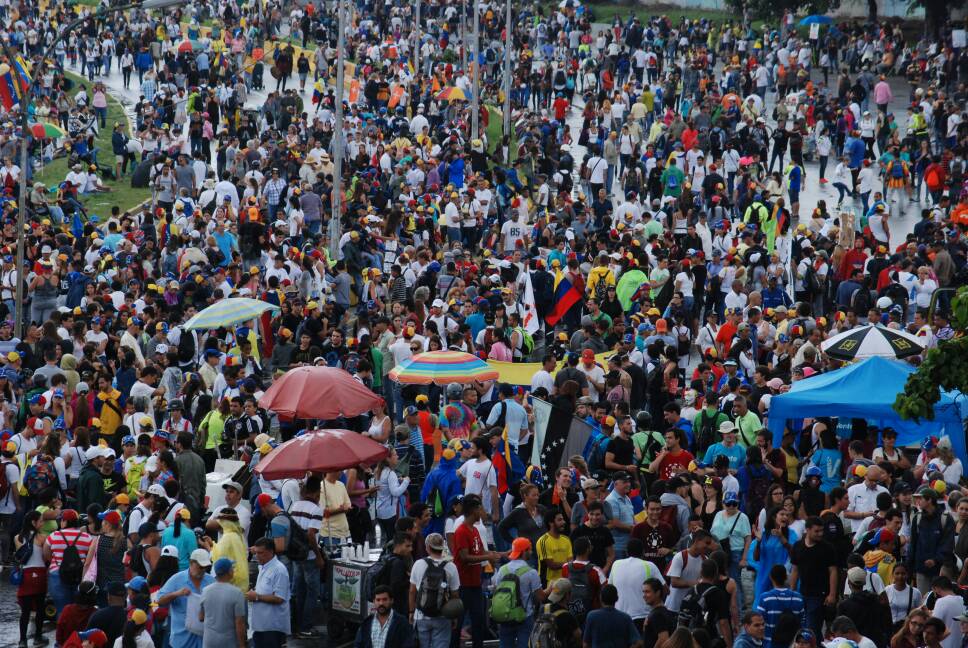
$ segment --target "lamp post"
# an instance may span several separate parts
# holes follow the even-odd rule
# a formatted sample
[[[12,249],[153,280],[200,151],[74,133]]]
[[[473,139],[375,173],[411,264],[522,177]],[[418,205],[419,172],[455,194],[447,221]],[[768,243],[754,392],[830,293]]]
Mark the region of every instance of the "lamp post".
[[[511,87],[512,27],[511,0],[506,0],[504,63],[503,69],[505,97],[504,95],[503,120],[503,133],[507,141],[507,146],[508,152],[505,158],[505,163],[510,163],[511,145],[511,103],[510,96],[512,89]]]
[[[339,240],[341,236],[342,170],[344,149],[342,128],[343,124],[343,106],[345,54],[345,13],[344,0],[336,0],[338,13],[337,60],[335,98],[335,123],[331,140],[333,147],[334,173],[333,182],[333,188],[331,196],[332,212],[328,229],[330,238],[329,250],[332,261],[336,259],[338,252]]]
[[[39,74],[35,71],[31,76],[31,80],[20,101],[20,166],[17,231],[16,267],[17,279],[15,299],[14,332],[15,337],[22,339],[25,328],[23,303],[24,299],[24,230],[26,218],[26,182],[29,159],[28,147],[29,123],[28,107],[38,83]],[[40,61],[50,60],[57,45],[73,30],[90,20],[133,9],[158,9],[183,4],[190,0],[145,0],[116,7],[107,8],[75,20],[68,24],[48,46]],[[16,58],[8,40],[2,40],[3,52],[11,68]],[[14,72],[14,76],[19,83],[19,74]]]
[[[474,0],[473,5],[473,23],[472,46],[473,68],[472,125],[472,139],[479,139],[480,100],[480,72],[479,68],[480,58],[480,26],[479,24],[480,20],[478,0]]]

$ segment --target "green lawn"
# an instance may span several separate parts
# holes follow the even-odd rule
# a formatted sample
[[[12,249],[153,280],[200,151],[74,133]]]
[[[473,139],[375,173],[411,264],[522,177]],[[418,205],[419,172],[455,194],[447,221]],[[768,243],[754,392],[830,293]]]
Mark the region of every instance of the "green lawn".
[[[691,20],[707,19],[720,23],[726,20],[736,21],[739,17],[735,13],[726,9],[719,10],[684,8],[668,5],[647,6],[586,2],[585,4],[591,11],[596,22],[610,24],[616,15],[624,22],[630,14],[634,14],[644,23],[654,16],[667,16],[674,26],[684,18]],[[554,0],[550,0],[542,3],[546,9],[556,9],[559,3]],[[754,21],[754,27],[758,29],[763,25],[762,21]]]
[[[105,184],[113,190],[106,193],[88,195],[80,199],[90,214],[97,214],[102,220],[109,215],[112,206],[118,205],[123,212],[133,209],[150,197],[150,189],[133,189],[130,185],[130,175],[118,181],[106,181]],[[95,143],[99,149],[99,162],[113,165],[114,161],[111,144],[112,127],[115,122],[121,122],[127,127],[128,123],[124,110],[117,100],[109,92],[108,103],[107,127],[101,129]],[[50,188],[63,181],[68,171],[66,157],[60,157],[44,168],[43,172],[36,174],[35,178]],[[67,76],[76,84],[84,83],[89,89],[91,84],[85,79],[67,71]]]

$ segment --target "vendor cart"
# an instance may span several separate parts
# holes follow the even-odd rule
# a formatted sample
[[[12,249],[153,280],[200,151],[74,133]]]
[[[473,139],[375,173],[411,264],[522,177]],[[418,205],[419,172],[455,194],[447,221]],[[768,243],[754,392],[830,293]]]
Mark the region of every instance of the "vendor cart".
[[[335,557],[327,562],[326,585],[329,593],[330,607],[327,620],[328,636],[332,639],[339,637],[352,626],[359,626],[372,611],[371,595],[368,585],[373,580],[370,571],[379,568],[380,549],[372,549],[367,559],[342,559],[338,551]]]

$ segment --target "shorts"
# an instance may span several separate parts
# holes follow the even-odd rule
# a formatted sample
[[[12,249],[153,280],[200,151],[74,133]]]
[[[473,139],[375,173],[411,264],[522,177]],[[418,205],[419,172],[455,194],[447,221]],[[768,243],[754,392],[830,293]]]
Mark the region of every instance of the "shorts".
[[[124,162],[126,156],[122,155],[115,155],[115,157],[116,163],[120,164]]]

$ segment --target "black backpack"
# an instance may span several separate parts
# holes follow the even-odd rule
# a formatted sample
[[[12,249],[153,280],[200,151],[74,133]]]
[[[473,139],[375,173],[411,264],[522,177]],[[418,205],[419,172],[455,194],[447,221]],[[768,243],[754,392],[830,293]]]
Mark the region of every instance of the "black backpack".
[[[571,584],[572,591],[568,606],[570,611],[581,623],[592,608],[592,590],[589,575],[592,568],[591,564],[578,565],[574,562],[568,562],[568,579]]]
[[[67,542],[62,554],[59,570],[60,579],[64,584],[75,586],[81,582],[83,574],[83,562],[80,557],[76,544],[79,539],[80,534],[78,533],[73,542]]]
[[[448,598],[449,590],[444,562],[436,562],[426,557],[425,561],[427,565],[416,594],[416,606],[426,617],[439,617]]]
[[[310,546],[306,532],[296,521],[289,512],[283,511],[277,515],[283,515],[289,520],[290,526],[290,538],[286,549],[285,554],[291,561],[297,562],[307,560],[310,555]]]
[[[709,593],[716,589],[716,585],[710,585],[700,593],[697,586],[692,587],[682,600],[677,620],[677,627],[691,630],[709,627],[708,620],[710,611],[707,602]]]
[[[177,351],[178,361],[183,364],[192,363],[195,359],[195,344],[194,337],[191,331],[182,328]]]

